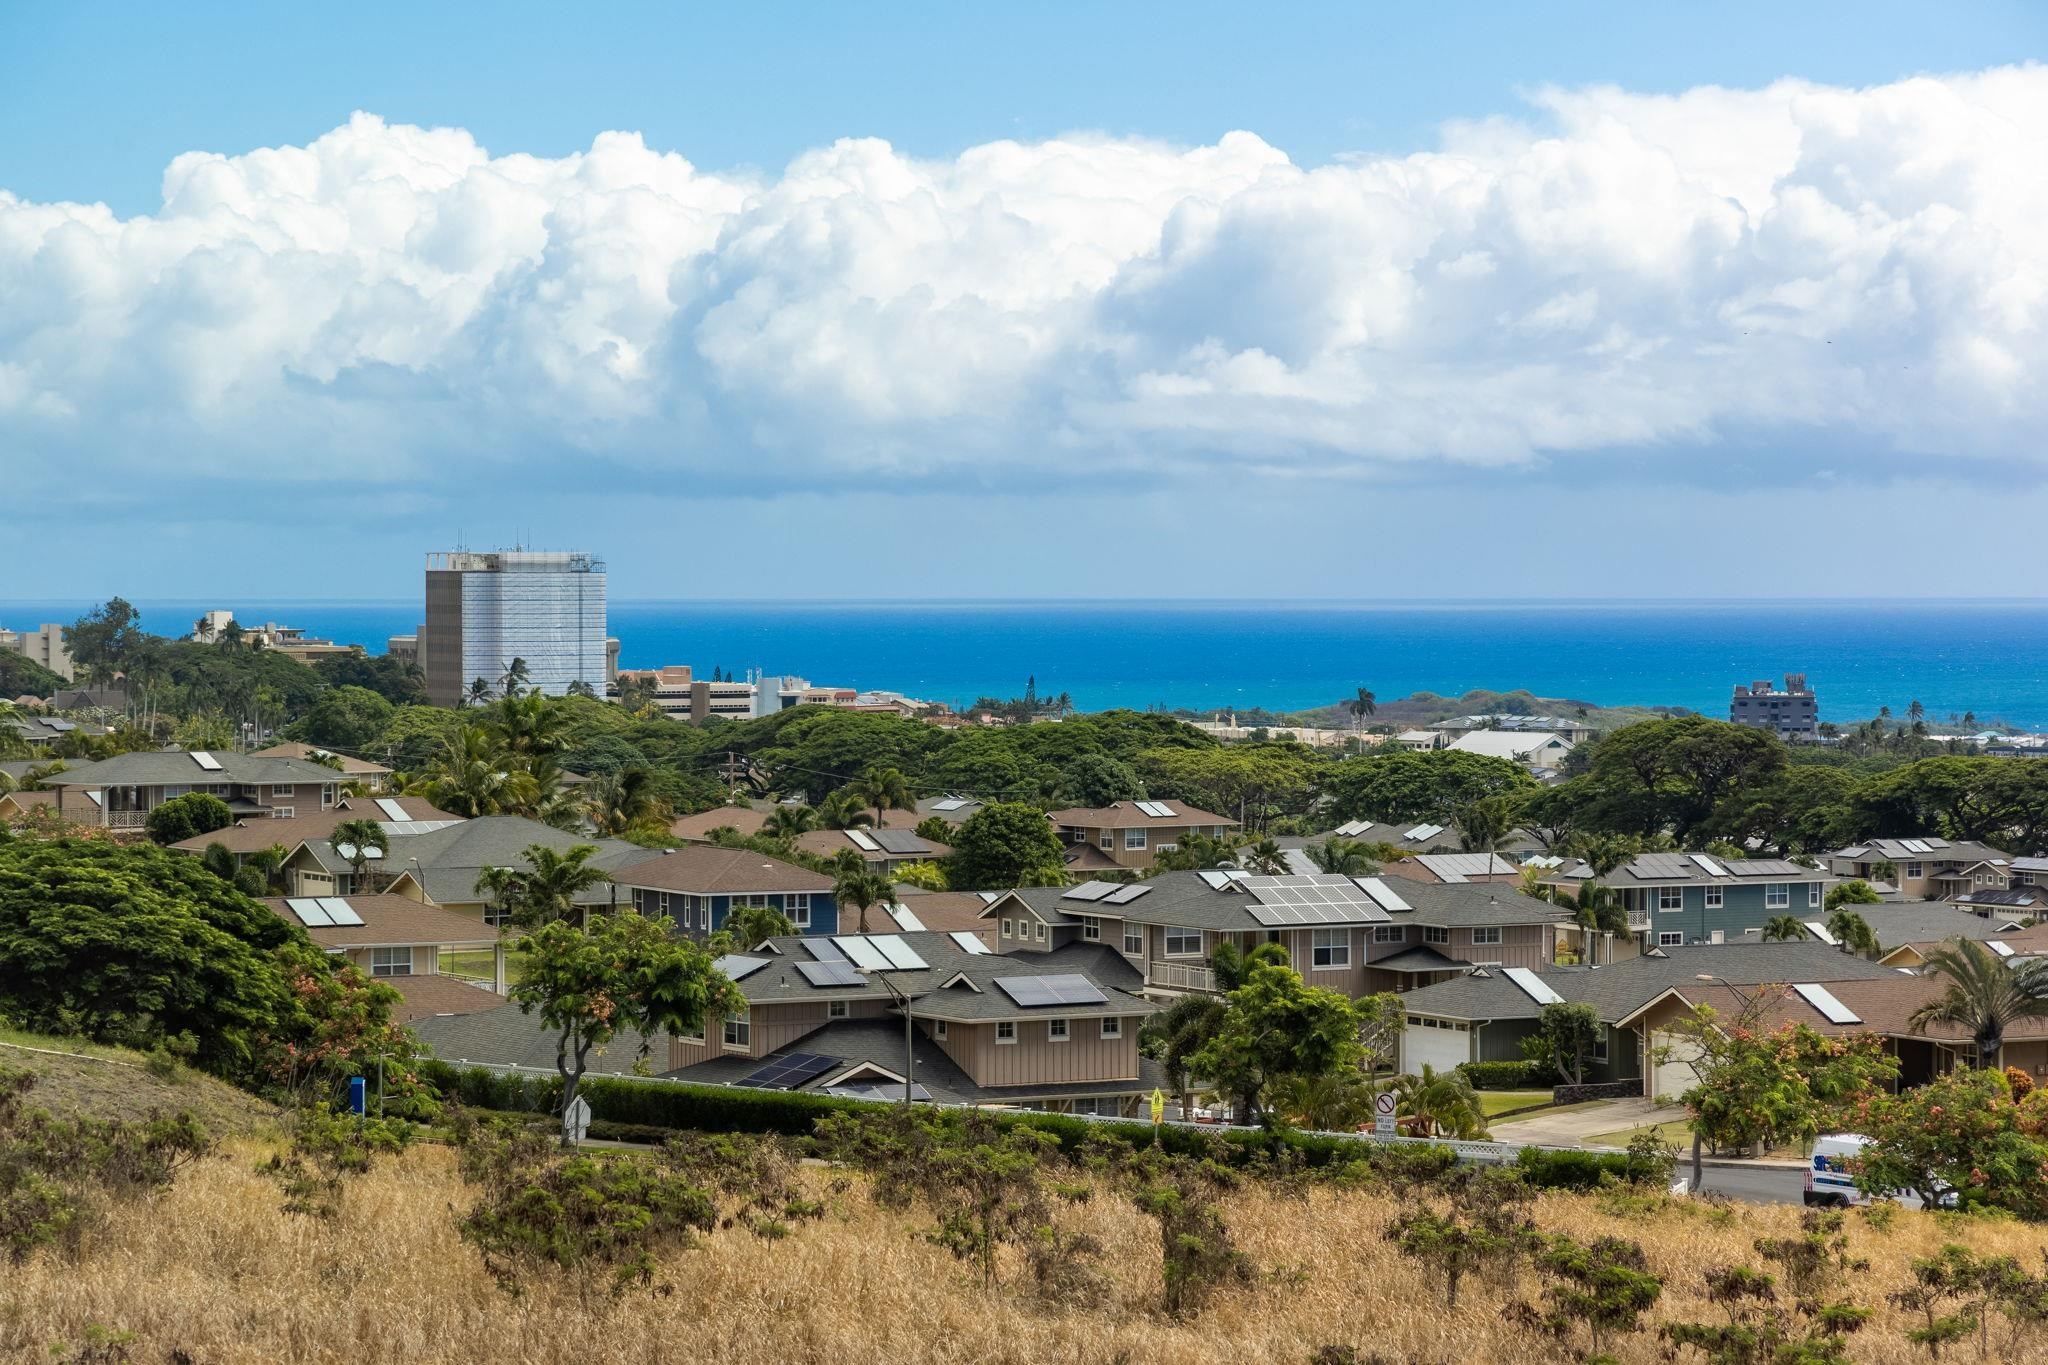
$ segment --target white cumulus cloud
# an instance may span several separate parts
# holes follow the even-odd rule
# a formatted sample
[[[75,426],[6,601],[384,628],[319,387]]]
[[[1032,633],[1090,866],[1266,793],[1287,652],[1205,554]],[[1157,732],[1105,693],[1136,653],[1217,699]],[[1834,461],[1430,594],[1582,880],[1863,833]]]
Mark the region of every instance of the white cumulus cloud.
[[[341,479],[372,486],[443,476],[553,477],[597,463],[677,488],[913,477],[952,487],[1090,482],[1121,471],[1367,473],[1441,460],[1496,467],[1606,453],[1696,452],[1732,435],[1826,440],[1829,458],[2039,460],[2048,385],[2048,68],[2029,66],[1854,90],[1799,82],[1651,97],[1611,88],[1537,91],[1526,115],[1451,126],[1433,149],[1305,168],[1248,131],[1199,148],[1085,135],[974,147],[947,161],[915,160],[876,140],[847,140],[803,154],[773,179],[709,173],[622,132],[563,159],[489,153],[464,131],[397,126],[364,113],[306,146],[178,156],[164,174],[160,211],[122,220],[101,205],[27,202],[0,189],[0,440],[18,488],[96,481]]]

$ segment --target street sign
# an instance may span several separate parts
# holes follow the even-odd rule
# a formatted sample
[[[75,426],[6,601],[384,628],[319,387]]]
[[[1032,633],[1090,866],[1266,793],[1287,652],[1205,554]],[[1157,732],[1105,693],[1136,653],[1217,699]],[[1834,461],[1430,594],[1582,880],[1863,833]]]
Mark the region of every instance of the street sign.
[[[1164,1096],[1160,1089],[1156,1088],[1150,1098],[1150,1114],[1152,1123],[1156,1126],[1162,1123],[1164,1115],[1165,1103]]]
[[[591,1118],[591,1108],[584,1097],[578,1095],[566,1109],[562,1117],[564,1142],[573,1145],[582,1142],[587,1134]]]
[[[1396,1116],[1398,1100],[1396,1094],[1391,1091],[1383,1091],[1375,1097],[1375,1131],[1380,1136],[1393,1136],[1396,1131]]]

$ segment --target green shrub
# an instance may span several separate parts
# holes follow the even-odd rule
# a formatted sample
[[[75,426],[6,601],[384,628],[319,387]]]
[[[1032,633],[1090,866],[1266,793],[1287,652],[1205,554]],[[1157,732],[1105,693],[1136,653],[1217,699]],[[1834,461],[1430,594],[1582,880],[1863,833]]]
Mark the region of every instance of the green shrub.
[[[1551,1087],[1557,1083],[1556,1073],[1547,1066],[1524,1060],[1461,1062],[1455,1069],[1466,1077],[1474,1089],[1495,1091],[1539,1089]]]
[[[1597,1189],[1610,1182],[1641,1184],[1649,1175],[1628,1154],[1546,1149],[1525,1146],[1517,1156],[1516,1167],[1528,1183],[1536,1188],[1581,1191]]]

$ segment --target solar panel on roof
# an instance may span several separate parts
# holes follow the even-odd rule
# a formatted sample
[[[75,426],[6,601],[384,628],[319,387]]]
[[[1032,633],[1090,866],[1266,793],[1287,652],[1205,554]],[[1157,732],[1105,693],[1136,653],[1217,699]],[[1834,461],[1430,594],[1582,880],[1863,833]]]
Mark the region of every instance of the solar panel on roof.
[[[1719,877],[1727,875],[1723,869],[1705,854],[1690,854],[1690,860],[1711,877]]]
[[[1808,932],[1820,941],[1830,946],[1839,946],[1839,942],[1828,930],[1824,922],[1818,921],[1804,922],[1804,926]]]
[[[1424,823],[1405,831],[1402,837],[1407,840],[1416,841],[1426,840],[1434,837],[1442,832],[1444,827],[1440,825]]]
[[[876,935],[869,940],[886,959],[890,967],[901,970],[914,970],[927,968],[929,964],[898,935]]]
[[[1002,893],[993,891],[976,892],[978,898],[982,900],[984,904],[992,904],[1000,897]]]
[[[410,817],[401,802],[391,798],[376,798],[375,803],[381,812],[389,819],[395,821],[409,821]]]
[[[732,981],[738,981],[768,965],[770,960],[765,958],[734,954],[728,954],[715,959],[713,966]]]
[[[964,808],[968,803],[965,799],[957,797],[949,797],[934,803],[931,809],[936,812],[954,811]]]
[[[899,928],[909,931],[923,931],[927,928],[910,909],[900,903],[890,905],[889,909]]]
[[[222,771],[222,764],[207,751],[192,751],[190,756],[197,766],[206,771]]]
[[[1105,1004],[1108,998],[1087,977],[1076,974],[1061,975],[997,978],[995,982],[1018,1006],[1030,1008],[1053,1005]]]
[[[837,936],[832,940],[855,966],[869,970],[888,970],[892,966],[886,956],[868,940],[857,936]]]
[[[1293,904],[1265,905],[1247,906],[1247,913],[1258,923],[1267,928],[1295,925],[1385,923],[1391,917],[1376,907],[1359,904]]]
[[[888,830],[878,830],[870,836],[884,851],[895,854],[913,854],[929,851],[929,846],[912,830]]]
[[[1157,801],[1139,801],[1135,804],[1141,812],[1153,818],[1166,818],[1174,816],[1175,812],[1171,806],[1163,802]]]
[[[844,831],[847,837],[855,846],[863,851],[872,852],[881,851],[881,847],[865,832],[855,829],[849,829]]]
[[[796,962],[797,969],[813,987],[827,988],[836,987],[856,987],[864,984],[864,976],[844,959],[835,961]]]
[[[1357,884],[1371,899],[1378,908],[1390,912],[1408,912],[1413,908],[1389,887],[1382,878],[1375,877],[1357,879]]]
[[[1949,842],[1944,839],[1933,837],[1928,837],[1921,841],[1924,844],[1930,849],[1940,849],[1950,847]]]
[[[48,719],[43,722],[48,728],[63,733],[71,732],[77,728],[76,723],[69,720],[59,719]]]
[[[951,931],[949,936],[960,949],[972,955],[988,955],[990,951],[986,944],[975,934],[969,931]]]
[[[1562,1003],[1563,997],[1529,969],[1518,967],[1503,968],[1503,973],[1534,1001],[1540,1004]]]
[[[1201,870],[1197,875],[1212,889],[1220,890],[1232,880],[1223,872],[1215,870]]]
[[[1105,898],[1105,903],[1110,904],[1123,905],[1131,903],[1149,892],[1153,887],[1148,883],[1135,883],[1118,889]]]
[[[1090,901],[1099,900],[1118,889],[1118,884],[1099,880],[1090,880],[1063,893],[1061,899],[1069,900]]]
[[[1833,1024],[1860,1024],[1861,1019],[1823,986],[1810,983],[1796,983],[1792,989]]]
[[[770,1059],[765,1065],[737,1082],[740,1086],[756,1088],[792,1089],[833,1069],[841,1064],[839,1059],[812,1053],[797,1052]]]
[[[806,937],[803,944],[817,962],[847,962],[845,954],[829,939],[817,937]]]
[[[1988,940],[1987,945],[1992,951],[2002,958],[2009,958],[2015,955],[2014,950],[2010,945],[2000,940]]]
[[[318,898],[318,904],[328,915],[332,924],[342,927],[359,927],[364,925],[364,919],[342,898],[324,898]]]
[[[286,904],[305,926],[312,927],[332,927],[332,920],[315,898],[288,898]]]

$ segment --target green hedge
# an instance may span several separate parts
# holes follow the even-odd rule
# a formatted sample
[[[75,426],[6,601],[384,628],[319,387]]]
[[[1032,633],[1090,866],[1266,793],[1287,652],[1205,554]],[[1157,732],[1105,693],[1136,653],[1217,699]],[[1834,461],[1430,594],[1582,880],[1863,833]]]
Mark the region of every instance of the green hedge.
[[[1610,1179],[1624,1183],[1633,1183],[1647,1175],[1647,1171],[1639,1170],[1637,1162],[1627,1154],[1525,1147],[1518,1154],[1516,1166],[1527,1183],[1538,1188],[1581,1191],[1599,1188]]]
[[[1460,1063],[1455,1069],[1466,1077],[1474,1089],[1495,1091],[1541,1089],[1553,1086],[1557,1078],[1549,1067],[1534,1062],[1502,1060]]]

